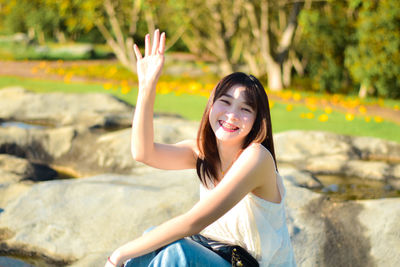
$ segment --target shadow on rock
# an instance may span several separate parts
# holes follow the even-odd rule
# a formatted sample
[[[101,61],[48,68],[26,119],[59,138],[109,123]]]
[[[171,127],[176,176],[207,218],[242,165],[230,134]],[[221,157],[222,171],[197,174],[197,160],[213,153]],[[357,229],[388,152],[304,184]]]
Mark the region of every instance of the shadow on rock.
[[[309,215],[324,222],[326,240],[323,246],[323,253],[322,258],[325,266],[362,266],[369,267],[375,266],[374,261],[370,254],[371,248],[370,240],[366,236],[366,229],[359,221],[358,216],[364,208],[361,204],[354,202],[350,202],[332,203],[327,197],[321,197],[310,202],[307,208]]]

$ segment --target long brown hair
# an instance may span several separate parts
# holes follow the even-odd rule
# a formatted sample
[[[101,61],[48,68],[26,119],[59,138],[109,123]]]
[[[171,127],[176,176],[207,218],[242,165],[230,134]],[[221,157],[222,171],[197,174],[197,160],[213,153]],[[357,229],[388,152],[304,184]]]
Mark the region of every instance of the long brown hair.
[[[215,135],[211,127],[209,119],[209,115],[212,105],[224,94],[231,88],[236,85],[241,85],[245,87],[245,98],[254,109],[256,116],[252,129],[246,137],[242,147],[242,150],[254,142],[260,143],[269,150],[273,157],[275,162],[275,168],[277,168],[273,141],[269,104],[268,98],[264,88],[256,77],[240,72],[235,72],[223,78],[216,86],[211,93],[200,124],[197,137],[197,143],[200,153],[196,163],[197,174],[203,185],[207,186],[209,181],[213,184],[217,181],[218,173],[218,168],[221,164]]]

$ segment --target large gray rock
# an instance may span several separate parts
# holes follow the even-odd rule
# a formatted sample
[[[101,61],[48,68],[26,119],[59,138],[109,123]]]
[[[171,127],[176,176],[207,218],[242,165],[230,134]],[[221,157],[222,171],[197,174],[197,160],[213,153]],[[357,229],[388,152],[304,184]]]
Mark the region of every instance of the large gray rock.
[[[14,155],[45,164],[54,164],[70,168],[80,175],[93,175],[106,172],[119,173],[131,173],[136,172],[144,165],[133,161],[130,150],[131,136],[131,129],[129,128],[117,131],[101,133],[93,132],[82,126],[70,126],[51,129],[24,129],[16,127],[12,127],[0,128],[0,153],[5,153]],[[197,123],[178,118],[166,117],[159,117],[154,120],[155,137],[154,138],[156,142],[169,143],[175,143],[185,139],[192,139],[196,137]]]
[[[46,166],[37,164],[33,164],[25,159],[20,158],[13,156],[5,154],[0,154],[0,184],[4,184],[15,183],[25,180],[41,181],[48,180],[52,179],[57,176],[57,172],[50,168]]]
[[[146,229],[151,226],[155,226],[172,217],[182,213],[191,208],[198,198],[198,179],[193,171],[155,171],[139,176],[127,176],[108,174],[82,179],[44,182],[34,185],[24,194],[6,206],[0,214],[0,253],[12,253],[21,256],[30,256],[31,263],[41,266],[52,266],[68,264],[74,266],[102,266],[105,262],[108,255],[116,248],[124,243],[137,237]]]
[[[285,184],[287,191],[287,221],[298,266],[316,267],[323,266],[386,266],[395,267],[400,265],[400,229],[400,198],[339,202],[331,202],[324,196],[296,186],[287,178]],[[296,176],[296,170],[286,170],[282,172]],[[298,174],[304,176],[304,172]]]
[[[7,121],[19,121],[38,122],[48,124],[54,126],[62,126],[76,124],[83,124],[92,127],[98,127],[113,126],[118,123],[124,126],[129,126],[131,122],[133,107],[111,95],[99,93],[66,94],[62,93],[41,93],[39,94],[28,91],[20,87],[11,87],[0,90],[0,118]]]
[[[61,157],[71,151],[73,141],[77,133],[73,127],[66,127],[51,129],[26,129],[15,127],[8,127],[4,128],[0,127],[0,153],[4,153],[26,158],[37,161],[48,162],[52,161],[53,159]]]
[[[193,171],[154,171],[150,173],[133,176],[114,175],[108,174],[76,180],[43,182],[33,186],[17,199],[6,206],[0,216],[0,246],[3,253],[12,252],[18,255],[30,255],[31,263],[41,266],[67,265],[72,266],[100,266],[105,262],[107,255],[120,245],[138,236],[149,226],[156,225],[189,209],[198,200],[198,179]],[[397,266],[400,261],[400,256],[397,252],[400,246],[400,198],[362,201],[332,202],[322,195],[297,186],[288,176],[304,176],[308,174],[284,167],[281,171],[285,178],[285,184],[287,191],[287,219],[298,266]]]
[[[370,137],[361,137],[345,136],[328,132],[306,131],[302,131],[296,130],[275,134],[275,147],[278,162],[295,165],[300,169],[311,172],[314,174],[323,174],[353,176],[365,179],[388,181],[396,187],[400,180],[399,170],[400,162],[400,144],[398,143]]]
[[[33,164],[25,160],[7,155],[0,157],[0,254],[18,255],[29,259],[38,266],[102,266],[110,252],[122,244],[140,235],[147,227],[156,225],[189,209],[198,199],[198,179],[193,171],[161,171],[146,167],[132,160],[130,148],[132,107],[112,97],[95,95],[35,94],[19,88],[0,90],[0,118],[7,121],[40,121],[59,127],[54,129],[40,129],[0,128],[0,152],[22,157],[37,163],[54,164],[71,168],[81,174],[111,173],[82,179],[35,183],[23,181],[28,177]],[[343,136],[325,132],[291,131],[275,135],[275,145],[280,172],[284,176],[287,190],[287,217],[298,266],[400,266],[399,252],[400,248],[400,198],[362,201],[335,202],[320,194],[311,192],[308,188],[319,188],[323,185],[314,175],[323,173],[356,176],[369,179],[384,180],[395,188],[400,188],[400,144],[372,138]],[[172,117],[156,116],[154,124],[156,142],[173,143],[196,136],[198,124]],[[103,128],[126,125],[127,129],[106,133]]]
[[[278,161],[291,163],[294,162],[304,162],[305,159],[323,156],[334,155],[341,155],[349,157],[353,156],[353,152],[351,144],[349,144],[349,137],[327,132],[305,131],[294,130],[280,133],[274,135],[275,148]]]

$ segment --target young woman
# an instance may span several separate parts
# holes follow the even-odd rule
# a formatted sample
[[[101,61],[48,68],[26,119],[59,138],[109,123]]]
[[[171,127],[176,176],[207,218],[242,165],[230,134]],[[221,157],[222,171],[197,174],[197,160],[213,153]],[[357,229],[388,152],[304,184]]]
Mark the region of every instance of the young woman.
[[[137,69],[139,84],[139,91],[132,129],[132,154],[135,160],[160,169],[196,169],[201,182],[200,190],[201,196],[200,201],[189,211],[160,225],[142,236],[122,246],[113,252],[106,263],[106,267],[121,266],[125,263],[126,266],[231,266],[230,262],[211,250],[187,237],[201,233],[203,237],[242,247],[263,266],[296,266],[286,224],[284,206],[285,190],[276,166],[268,99],[263,87],[255,77],[241,73],[234,73],[223,78],[212,91],[199,128],[197,139],[183,141],[176,144],[161,144],[153,142],[153,108],[156,92],[156,85],[161,73],[164,61],[165,34],[155,30],[153,43],[151,46],[149,34],[145,38],[145,53],[143,57],[137,46],[134,47],[137,59]]]

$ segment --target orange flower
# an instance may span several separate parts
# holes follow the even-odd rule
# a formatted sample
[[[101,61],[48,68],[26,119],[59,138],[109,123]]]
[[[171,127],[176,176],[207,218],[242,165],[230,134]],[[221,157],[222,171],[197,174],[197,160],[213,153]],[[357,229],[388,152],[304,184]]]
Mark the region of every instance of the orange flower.
[[[383,122],[383,118],[379,116],[375,116],[374,119],[375,122],[379,123]]]
[[[110,83],[107,83],[103,84],[104,89],[106,90],[110,90],[111,89],[113,85]]]
[[[300,101],[301,99],[301,94],[300,93],[296,93],[293,95],[293,99],[297,101]]]
[[[43,68],[42,69],[46,67],[47,65],[48,64],[44,61],[41,61],[39,64],[39,68]]]
[[[350,113],[348,113],[345,115],[345,119],[349,121],[355,120],[354,119],[354,115]]]
[[[38,68],[37,67],[33,67],[31,70],[32,73],[34,74],[38,72]]]
[[[131,90],[132,89],[128,86],[123,86],[121,89],[121,93],[124,94],[128,94]]]
[[[328,115],[327,114],[323,114],[319,116],[318,119],[319,121],[324,122],[328,120]]]
[[[332,113],[332,108],[329,106],[328,106],[324,109],[325,113],[330,114]]]
[[[365,114],[367,111],[366,107],[365,106],[361,106],[359,107],[359,111],[361,114]]]

